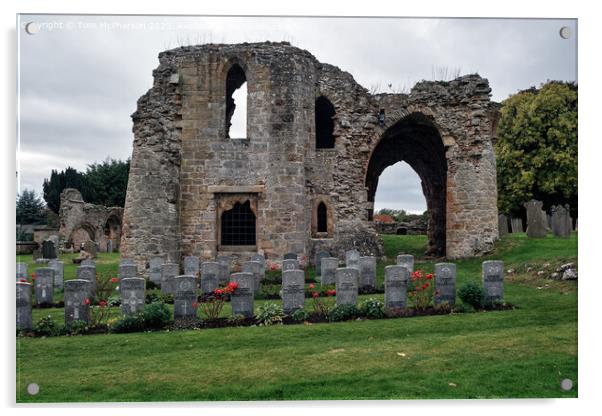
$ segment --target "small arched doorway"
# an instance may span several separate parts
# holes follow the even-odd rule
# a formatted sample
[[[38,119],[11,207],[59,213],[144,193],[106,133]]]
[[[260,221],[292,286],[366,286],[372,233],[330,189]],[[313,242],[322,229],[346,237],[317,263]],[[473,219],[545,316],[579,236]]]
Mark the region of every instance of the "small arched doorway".
[[[86,241],[95,241],[95,230],[93,226],[87,223],[82,223],[75,227],[70,236],[67,243],[72,246],[74,250],[79,251],[82,245]]]
[[[382,135],[378,143],[371,154],[366,173],[366,185],[368,192],[368,201],[374,202],[379,177],[386,168],[400,161],[406,162],[420,177],[422,189],[427,204],[428,220],[427,235],[428,239],[427,254],[439,256],[445,255],[446,247],[446,203],[447,165],[444,145],[438,130],[432,121],[426,116],[420,113],[413,113],[406,116],[388,128]]]
[[[105,246],[108,245],[108,241],[111,241],[112,246],[113,250],[118,250],[121,236],[121,223],[119,219],[116,215],[110,215],[107,220],[104,227]]]

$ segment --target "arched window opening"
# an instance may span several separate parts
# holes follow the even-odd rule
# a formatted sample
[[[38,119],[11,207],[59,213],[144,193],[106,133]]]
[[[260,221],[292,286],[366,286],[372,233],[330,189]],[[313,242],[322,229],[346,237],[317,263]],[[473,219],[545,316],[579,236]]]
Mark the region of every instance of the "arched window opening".
[[[247,129],[247,82],[245,72],[238,64],[234,64],[228,72],[226,80],[226,119],[225,128],[226,138],[245,138]]]
[[[334,123],[333,118],[335,115],[335,109],[331,102],[325,96],[319,96],[315,102],[315,123],[316,145],[316,149],[334,148],[335,142],[333,133],[334,131]]]
[[[227,246],[250,246],[256,244],[256,219],[255,215],[251,209],[250,202],[248,200],[242,204],[238,202],[234,204],[233,208],[222,213],[221,220],[221,244]]]
[[[320,202],[317,209],[317,232],[322,233],[326,233],[328,232],[327,209],[326,204],[325,206],[324,202]]]

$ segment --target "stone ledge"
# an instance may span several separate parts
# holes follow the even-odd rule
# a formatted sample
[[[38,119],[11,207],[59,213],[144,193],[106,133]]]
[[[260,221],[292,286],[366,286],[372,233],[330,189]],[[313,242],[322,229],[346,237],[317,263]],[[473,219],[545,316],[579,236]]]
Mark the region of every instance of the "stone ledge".
[[[264,185],[230,186],[232,185],[211,185],[206,188],[209,193],[263,193],[264,189]]]

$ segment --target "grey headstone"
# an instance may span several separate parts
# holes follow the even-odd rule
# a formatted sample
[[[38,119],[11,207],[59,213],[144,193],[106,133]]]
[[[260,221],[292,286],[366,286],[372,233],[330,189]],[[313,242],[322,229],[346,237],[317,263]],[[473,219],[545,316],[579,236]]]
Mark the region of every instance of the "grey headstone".
[[[360,258],[360,277],[359,286],[362,287],[376,288],[376,258],[373,256],[364,256]]]
[[[254,289],[255,283],[253,274],[246,272],[232,274],[231,281],[238,284],[237,288],[231,296],[231,306],[233,315],[237,315],[239,314],[249,318],[254,316]]]
[[[218,276],[219,284],[227,284],[230,279],[230,256],[219,256],[215,259],[219,265],[219,272]]]
[[[346,267],[344,268],[337,268],[335,273],[336,285],[336,304],[339,305],[357,305],[359,282],[359,269],[354,267]]]
[[[119,277],[120,279],[137,277],[137,266],[133,264],[121,264],[119,267]]]
[[[65,325],[69,327],[72,322],[77,320],[89,323],[89,316],[90,304],[85,300],[89,301],[90,283],[88,280],[75,279],[66,281],[65,280],[64,301],[64,307]]]
[[[294,259],[284,259],[282,263],[282,270],[283,272],[287,270],[299,270],[299,264],[298,260]]]
[[[16,329],[32,329],[32,284],[25,282],[16,282]]]
[[[547,228],[547,221],[545,213],[542,209],[543,203],[540,201],[532,200],[523,204],[525,208],[527,213],[527,235],[531,238],[542,238],[546,236]]]
[[[86,280],[90,282],[89,287],[90,292],[88,296],[93,296],[96,292],[97,283],[96,270],[96,266],[83,265],[76,268],[76,278],[80,280]]]
[[[354,249],[346,252],[345,255],[346,262],[345,263],[346,267],[349,268],[351,267],[359,270],[360,266],[359,264],[360,260],[360,252]]]
[[[84,242],[84,244],[83,249],[93,257],[91,258],[96,258],[97,252],[97,247],[95,242],[88,240]]]
[[[262,279],[265,277],[266,261],[265,257],[263,255],[259,254],[253,254],[250,259],[250,261],[253,261],[258,262],[261,264],[261,268],[260,273],[262,277]]]
[[[482,264],[482,274],[484,294],[486,302],[497,301],[502,301],[504,296],[504,261],[484,261]]]
[[[405,308],[407,303],[407,289],[410,272],[406,267],[399,265],[391,265],[385,267],[385,308]]]
[[[441,304],[443,302],[448,302],[449,306],[454,306],[456,297],[456,265],[452,263],[437,263],[435,266],[435,292],[439,294],[434,295],[434,301],[435,305]]]
[[[41,248],[35,248],[32,253],[32,257],[33,261],[35,261],[40,258],[42,258],[42,252]]]
[[[501,237],[508,234],[509,230],[508,229],[508,218],[503,214],[499,214],[498,217],[498,222],[499,236]]]
[[[121,309],[124,315],[132,315],[143,311],[145,303],[145,291],[146,281],[144,278],[134,277],[121,278],[120,283]]]
[[[196,277],[192,275],[182,275],[174,278],[174,318],[184,318],[196,316],[197,299],[196,288]]]
[[[568,204],[566,207],[560,206],[553,206],[551,212],[552,212],[551,219],[552,226],[551,227],[553,234],[557,237],[566,238],[570,237],[570,235],[572,228],[572,218],[571,220]]]
[[[57,248],[54,242],[50,240],[46,240],[42,242],[42,254],[43,258],[49,259],[53,259],[57,258]]]
[[[120,267],[122,265],[134,265],[136,264],[133,259],[126,258],[122,258],[119,263]]]
[[[175,277],[179,275],[179,264],[175,263],[166,263],[162,267],[161,288],[162,294],[174,294],[175,289],[174,285],[174,281]]]
[[[185,257],[184,258],[184,275],[194,276],[197,277],[199,276],[200,264],[199,258],[194,256],[187,256]]]
[[[255,293],[259,293],[261,285],[262,276],[261,275],[261,266],[262,266],[260,262],[250,261],[243,263],[242,268],[242,272],[248,272],[253,274],[255,282],[254,291]]]
[[[329,257],[330,257],[330,255],[327,251],[321,250],[322,251],[318,251],[315,255],[315,263],[314,261],[315,266],[316,276],[321,276],[321,267],[322,259]]]
[[[298,257],[296,253],[289,252],[285,254],[283,258],[285,260],[289,260],[293,259],[294,260],[298,260]]]
[[[322,258],[321,265],[321,286],[328,285],[332,285],[336,283],[335,277],[335,273],[339,262],[338,258],[332,257]]]
[[[108,253],[112,253],[113,251],[113,242],[112,240],[108,240],[107,243],[107,251]]]
[[[81,261],[80,266],[91,266],[96,267],[96,262],[94,260],[90,259],[84,259],[86,260],[82,260],[82,263]]]
[[[200,280],[201,292],[204,294],[208,294],[213,292],[219,285],[219,264],[216,262],[203,262],[201,265],[201,276]]]
[[[523,231],[523,223],[522,218],[511,218],[511,232],[514,233],[522,233]]]
[[[160,284],[161,282],[162,271],[162,267],[164,263],[163,257],[155,256],[149,259],[149,280],[156,284]]]
[[[57,260],[52,260],[48,263],[48,267],[54,270],[54,286],[56,289],[63,290],[64,280],[64,262]]]
[[[28,264],[26,263],[18,262],[16,265],[16,281],[20,281],[18,280],[23,279],[27,280],[29,276],[28,275]]]
[[[304,302],[305,298],[304,293],[304,288],[305,282],[303,270],[288,270],[282,272],[282,288],[283,310],[285,314],[290,314],[296,310],[304,308]]]
[[[401,254],[397,256],[396,260],[396,264],[399,265],[405,266],[408,270],[410,274],[412,274],[414,270],[414,257],[413,255],[405,254]]]

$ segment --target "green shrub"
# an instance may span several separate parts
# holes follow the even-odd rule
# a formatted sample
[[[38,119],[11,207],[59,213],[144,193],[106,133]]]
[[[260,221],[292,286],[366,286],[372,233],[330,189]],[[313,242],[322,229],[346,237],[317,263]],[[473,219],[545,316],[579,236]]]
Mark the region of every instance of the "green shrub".
[[[147,292],[145,296],[145,304],[149,304],[162,301],[161,300],[161,296],[158,294],[154,292]]]
[[[270,299],[278,299],[281,297],[280,294],[281,286],[276,284],[262,284],[259,293],[254,297],[257,299],[263,299],[267,300]]]
[[[34,331],[36,335],[43,336],[53,336],[57,334],[59,330],[58,326],[53,319],[51,315],[47,315],[49,316],[43,317],[37,321],[34,327]]]
[[[125,316],[121,319],[114,323],[111,327],[111,331],[115,333],[126,333],[144,331],[144,320],[142,314],[137,314],[135,315],[131,315]]]
[[[309,317],[309,313],[303,309],[296,309],[291,316],[293,320],[300,322],[301,321],[306,321]]]
[[[268,326],[277,324],[281,324],[284,314],[281,306],[275,303],[265,303],[259,307],[258,312],[255,317],[257,322],[260,326]]]
[[[145,329],[161,329],[168,325],[171,321],[171,312],[168,306],[163,303],[153,303],[145,307],[142,313],[143,321]]]
[[[75,320],[70,323],[68,330],[70,334],[73,335],[81,335],[87,332],[88,330],[88,325],[85,321],[79,320]]]
[[[111,326],[111,331],[117,333],[139,332],[142,331],[156,329],[161,329],[167,326],[171,321],[171,312],[168,306],[162,303],[154,303],[146,306],[143,312],[133,315],[128,315],[117,321]]]
[[[334,322],[337,321],[343,321],[352,319],[358,316],[359,312],[355,305],[338,305],[329,311],[328,316],[329,320]]]
[[[483,307],[484,292],[482,288],[478,283],[474,282],[465,283],[459,290],[458,294],[463,303],[471,306],[476,309]]]
[[[370,298],[363,301],[360,305],[359,311],[363,315],[369,318],[374,319],[380,319],[385,316],[384,307],[384,302],[374,298]]]
[[[169,304],[173,304],[174,302],[174,295],[170,293],[171,294],[161,294],[160,299],[161,302],[164,303]]]
[[[454,306],[453,311],[456,313],[471,313],[475,312],[475,308],[472,306],[468,304],[461,303]]]
[[[109,296],[109,298],[107,300],[107,305],[110,307],[117,307],[121,305],[121,296],[116,294]]]

